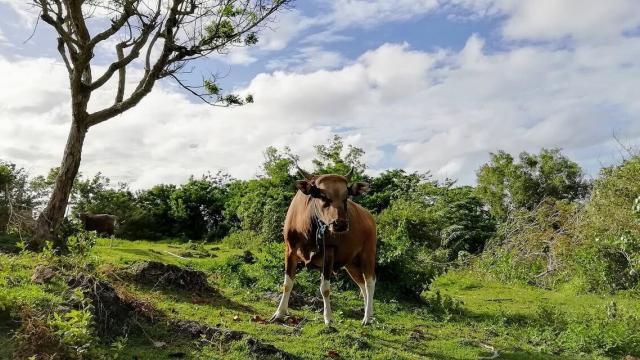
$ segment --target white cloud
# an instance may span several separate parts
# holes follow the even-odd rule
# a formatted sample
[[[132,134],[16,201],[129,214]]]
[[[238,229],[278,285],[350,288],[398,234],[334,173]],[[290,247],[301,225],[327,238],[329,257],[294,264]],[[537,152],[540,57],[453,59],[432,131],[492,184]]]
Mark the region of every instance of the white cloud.
[[[616,37],[625,32],[636,29],[640,24],[640,3],[636,0],[520,0],[452,0],[451,3],[475,12],[478,16],[505,16],[502,32],[505,37],[511,39],[553,40],[569,37],[579,41],[601,41]]]
[[[481,37],[472,36],[461,51],[440,50],[429,52],[414,50],[407,44],[385,44],[336,69],[299,73],[279,71],[257,75],[243,92],[255,94],[256,103],[241,108],[221,109],[190,102],[184,94],[174,92],[165,84],[158,87],[135,109],[89,131],[82,171],[89,174],[100,171],[117,180],[125,180],[138,187],[164,182],[181,182],[190,175],[223,168],[235,176],[248,177],[256,173],[265,147],[289,145],[308,164],[313,152],[312,145],[323,142],[334,132],[341,131],[349,141],[366,149],[372,173],[391,160],[413,170],[431,170],[438,175],[460,178],[464,184],[473,181],[474,171],[487,157],[488,152],[500,149],[516,152],[523,150],[537,151],[541,147],[563,146],[584,164],[595,166],[616,154],[612,147],[612,131],[632,140],[640,138],[640,108],[634,95],[640,70],[636,59],[640,56],[640,38],[620,38],[608,44],[589,44],[571,50],[540,46],[528,46],[497,53],[486,53]],[[0,90],[0,114],[3,130],[0,134],[0,157],[8,158],[39,173],[57,164],[68,129],[68,97],[64,68],[57,62],[47,59],[24,59],[14,62],[1,59],[0,75],[15,86]],[[93,105],[108,104],[114,95],[107,90]],[[379,147],[388,144],[397,148],[396,154],[384,153]]]
[[[334,69],[348,62],[348,60],[338,52],[325,50],[320,47],[312,46],[308,47],[302,48],[294,55],[284,58],[278,58],[270,60],[266,65],[266,68],[270,70],[289,70],[297,72],[309,72],[324,69]]]
[[[331,6],[332,10],[329,16],[333,27],[343,28],[356,26],[369,27],[383,23],[405,20],[426,14],[438,8],[439,4],[439,0],[396,0],[392,1],[386,0],[331,0]]]
[[[615,0],[616,10],[595,2],[512,0],[455,0],[456,4],[483,16],[504,16],[500,30],[508,40],[546,40],[529,43],[509,42],[506,50],[488,51],[482,36],[471,36],[462,50],[441,49],[430,51],[415,50],[408,44],[385,44],[349,61],[339,53],[316,46],[304,46],[290,57],[272,60],[267,67],[274,72],[257,75],[241,93],[253,93],[257,103],[240,108],[221,109],[190,101],[189,97],[163,82],[138,107],[89,131],[81,170],[88,175],[101,170],[105,175],[142,187],[161,182],[182,182],[190,175],[223,168],[239,178],[255,175],[267,145],[290,146],[308,166],[315,144],[323,142],[333,133],[341,132],[349,143],[365,148],[372,173],[389,164],[399,164],[411,170],[431,170],[438,175],[461,178],[463,183],[473,182],[475,169],[496,149],[537,151],[541,147],[563,147],[592,170],[616,156],[613,132],[631,142],[640,140],[640,105],[635,96],[640,70],[640,38],[621,35],[638,24],[635,1]],[[40,174],[58,164],[69,126],[68,86],[64,67],[58,60],[13,57],[9,60],[0,56],[0,76],[8,86],[0,87],[0,155]],[[436,11],[439,1],[365,2],[372,7],[364,10],[365,1],[345,1],[332,21],[307,18],[296,12],[284,13],[279,31],[263,37],[257,52],[233,48],[228,61],[237,64],[251,64],[264,52],[280,50],[303,32],[326,23],[365,27]],[[114,90],[111,84],[92,101],[92,107],[105,106],[112,102]],[[568,38],[575,40],[570,48],[559,47],[553,40]],[[381,146],[397,149],[393,154],[382,151]],[[329,31],[325,37],[342,35]]]

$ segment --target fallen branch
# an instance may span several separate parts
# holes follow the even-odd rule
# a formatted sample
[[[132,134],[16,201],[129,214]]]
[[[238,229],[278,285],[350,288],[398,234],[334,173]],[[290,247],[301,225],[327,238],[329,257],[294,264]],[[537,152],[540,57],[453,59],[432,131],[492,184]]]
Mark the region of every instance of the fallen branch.
[[[187,258],[183,257],[166,250],[164,250],[164,252],[175,257],[185,260],[187,260]]]
[[[491,356],[483,357],[479,357],[479,359],[494,359],[498,357],[499,356],[499,352],[493,346],[480,342],[478,342],[478,345],[492,352],[492,354]]]

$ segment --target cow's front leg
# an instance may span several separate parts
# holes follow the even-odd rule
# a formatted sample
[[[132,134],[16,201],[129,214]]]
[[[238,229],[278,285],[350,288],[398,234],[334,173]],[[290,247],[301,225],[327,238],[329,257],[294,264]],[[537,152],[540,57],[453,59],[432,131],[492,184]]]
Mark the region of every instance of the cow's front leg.
[[[333,261],[334,253],[333,248],[327,248],[324,255],[323,271],[321,277],[320,291],[323,297],[324,309],[323,311],[324,321],[326,325],[329,325],[333,319],[330,302],[330,278],[333,271]]]
[[[365,277],[365,289],[366,295],[365,308],[365,312],[364,317],[361,324],[365,325],[369,324],[373,315],[373,300],[374,296],[376,279],[375,276]]]
[[[273,316],[269,319],[270,322],[282,319],[288,314],[288,306],[290,294],[292,290],[296,271],[296,258],[295,254],[291,251],[287,251],[285,262],[285,274],[283,288],[283,293],[280,302],[276,311]]]

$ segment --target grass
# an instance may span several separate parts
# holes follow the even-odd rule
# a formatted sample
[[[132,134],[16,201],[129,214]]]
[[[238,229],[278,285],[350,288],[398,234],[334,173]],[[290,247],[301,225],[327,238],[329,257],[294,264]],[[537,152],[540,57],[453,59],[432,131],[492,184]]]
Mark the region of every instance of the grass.
[[[334,352],[347,359],[478,359],[493,354],[487,346],[494,347],[502,359],[604,359],[623,356],[619,349],[640,349],[639,338],[621,323],[640,315],[639,297],[633,293],[613,295],[576,294],[569,287],[561,291],[551,291],[520,284],[505,284],[465,271],[451,271],[433,281],[426,299],[435,299],[436,290],[445,298],[457,299],[462,305],[458,308],[439,307],[441,303],[423,305],[379,295],[375,301],[375,322],[370,326],[360,326],[362,301],[354,287],[332,291],[332,305],[335,319],[334,330],[330,331],[322,323],[322,314],[311,309],[294,309],[291,314],[306,320],[300,328],[253,322],[252,317],[268,318],[276,308],[275,301],[264,296],[264,284],[260,286],[231,284],[228,276],[218,272],[233,257],[244,252],[221,245],[202,245],[171,242],[128,241],[100,239],[89,255],[90,263],[94,264],[97,272],[134,296],[151,304],[170,319],[187,319],[242,331],[254,337],[304,359],[323,359]],[[60,281],[47,285],[36,285],[29,281],[33,269],[38,263],[47,262],[47,256],[30,254],[0,255],[0,358],[9,358],[15,346],[10,334],[14,329],[16,303],[48,309],[63,301],[64,286]],[[184,353],[193,358],[217,358],[244,359],[248,357],[247,347],[241,342],[228,344],[193,341],[175,334],[161,323],[151,325],[142,323],[128,338],[122,351],[128,358],[149,359],[167,358],[171,354]],[[198,297],[186,292],[164,290],[138,285],[108,276],[113,270],[131,263],[152,260],[203,270],[219,294]],[[212,255],[205,258],[183,258],[186,253],[195,249]],[[111,348],[109,344],[95,343],[98,352],[108,353]],[[618,322],[608,314],[613,300],[615,305]],[[598,323],[600,334],[594,334],[591,323]],[[154,346],[153,341],[166,343],[162,346]],[[257,258],[265,255],[255,250]],[[277,284],[270,291],[279,291]]]

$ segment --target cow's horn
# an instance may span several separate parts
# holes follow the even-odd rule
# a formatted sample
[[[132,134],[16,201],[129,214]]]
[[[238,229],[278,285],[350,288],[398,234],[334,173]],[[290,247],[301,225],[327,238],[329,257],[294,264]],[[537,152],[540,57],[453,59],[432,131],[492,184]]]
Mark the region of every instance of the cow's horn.
[[[354,167],[351,167],[347,174],[345,176],[348,181],[350,181],[354,171]]]
[[[313,177],[313,175],[304,170],[298,166],[296,165],[297,168],[299,173],[307,180],[311,180]]]

